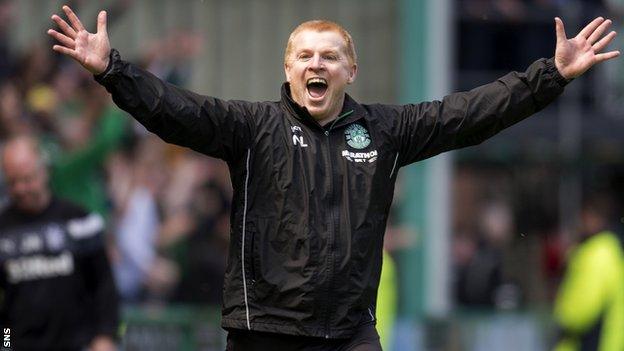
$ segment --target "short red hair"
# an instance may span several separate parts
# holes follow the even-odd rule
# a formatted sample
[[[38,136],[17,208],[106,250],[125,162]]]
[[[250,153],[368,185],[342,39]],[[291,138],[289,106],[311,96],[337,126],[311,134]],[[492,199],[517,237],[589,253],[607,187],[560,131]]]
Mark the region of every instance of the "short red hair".
[[[333,31],[339,33],[345,42],[346,45],[347,57],[351,64],[356,64],[357,58],[352,37],[343,27],[331,21],[325,20],[312,20],[300,24],[290,34],[286,48],[284,58],[285,64],[292,52],[292,43],[297,34],[305,30],[310,30],[318,32]]]

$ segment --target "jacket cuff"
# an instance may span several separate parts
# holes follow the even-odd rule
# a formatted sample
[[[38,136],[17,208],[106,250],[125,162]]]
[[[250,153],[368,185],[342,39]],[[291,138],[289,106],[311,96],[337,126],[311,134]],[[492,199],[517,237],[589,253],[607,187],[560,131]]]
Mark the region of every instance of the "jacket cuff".
[[[546,63],[546,70],[547,72],[552,74],[552,78],[562,87],[564,87],[574,79],[567,79],[561,75],[561,74],[557,68],[554,61],[554,57],[550,57],[552,58],[547,59],[545,63]]]
[[[107,79],[112,72],[117,62],[121,60],[120,54],[119,53],[116,49],[112,48],[110,51],[109,56],[109,60],[108,64],[106,68],[102,73],[95,75],[94,74],[94,78],[98,83],[103,84]]]

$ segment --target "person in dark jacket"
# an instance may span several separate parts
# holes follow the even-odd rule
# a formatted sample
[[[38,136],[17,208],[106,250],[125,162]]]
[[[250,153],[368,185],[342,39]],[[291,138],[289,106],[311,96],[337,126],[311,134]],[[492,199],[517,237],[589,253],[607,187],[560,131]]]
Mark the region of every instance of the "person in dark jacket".
[[[0,324],[5,336],[3,347],[16,350],[83,350],[88,347],[92,351],[112,351],[116,349],[114,341],[118,320],[118,302],[115,288],[103,241],[104,220],[99,214],[89,213],[76,205],[54,197],[49,188],[47,170],[36,140],[21,135],[6,142],[2,151],[2,168],[10,199],[8,204],[0,213]]]
[[[69,23],[54,14],[52,19],[60,29],[47,31],[59,43],[52,48],[74,59],[95,75],[95,79],[110,92],[115,103],[164,140],[225,160],[229,167],[234,191],[231,215],[231,235],[228,263],[225,274],[222,325],[228,332],[228,350],[348,350],[380,350],[375,326],[376,299],[381,269],[383,236],[398,168],[449,150],[476,144],[543,108],[560,94],[568,82],[597,63],[618,56],[618,51],[600,53],[614,37],[615,31],[603,36],[611,21],[597,17],[573,39],[567,39],[560,19],[556,19],[557,46],[554,58],[537,60],[523,73],[512,72],[492,83],[467,92],[452,94],[438,101],[404,105],[359,104],[344,91],[356,79],[357,61],[351,36],[341,27],[329,21],[309,21],[297,27],[289,37],[284,64],[287,82],[281,86],[281,101],[269,102],[228,101],[196,94],[161,81],[151,74],[122,59],[118,51],[111,49],[106,29],[106,12],[99,12],[97,33],[89,33],[69,7],[64,6]]]

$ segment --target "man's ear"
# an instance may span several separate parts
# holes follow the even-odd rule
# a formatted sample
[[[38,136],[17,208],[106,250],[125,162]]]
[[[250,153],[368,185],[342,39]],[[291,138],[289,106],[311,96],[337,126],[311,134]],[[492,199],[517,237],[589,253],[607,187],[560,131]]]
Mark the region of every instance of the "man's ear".
[[[287,62],[285,62],[284,65],[284,70],[287,82],[290,82],[290,71],[289,73],[290,68]]]
[[[357,75],[357,64],[354,63],[351,68],[347,82],[348,84],[352,84],[354,82]]]

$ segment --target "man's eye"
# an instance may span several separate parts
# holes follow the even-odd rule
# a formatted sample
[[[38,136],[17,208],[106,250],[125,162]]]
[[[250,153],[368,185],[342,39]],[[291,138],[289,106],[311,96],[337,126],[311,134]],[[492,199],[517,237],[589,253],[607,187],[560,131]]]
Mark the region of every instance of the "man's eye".
[[[338,60],[338,57],[335,55],[325,55],[324,54],[323,59],[330,61],[334,61]]]
[[[311,57],[311,55],[307,54],[302,54],[298,56],[298,60],[302,61],[306,61],[310,59]]]

